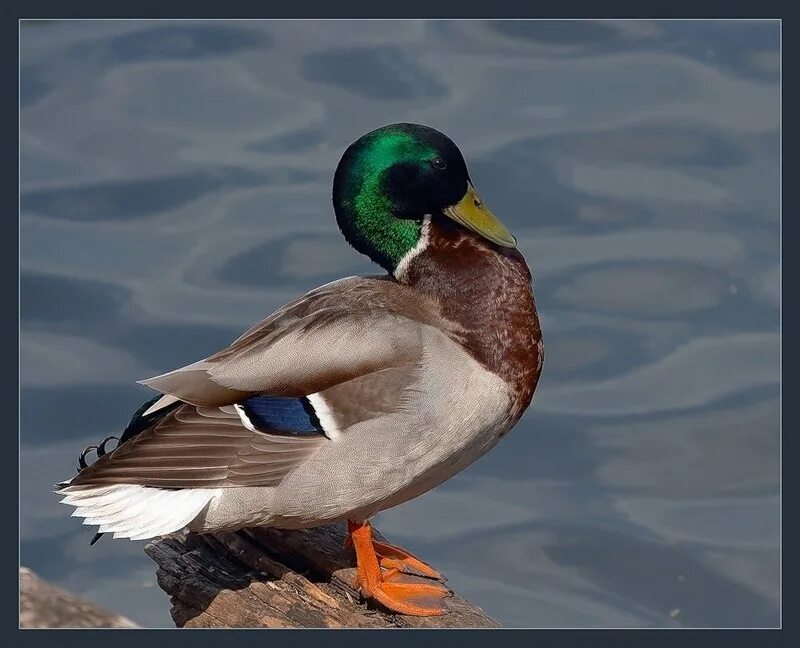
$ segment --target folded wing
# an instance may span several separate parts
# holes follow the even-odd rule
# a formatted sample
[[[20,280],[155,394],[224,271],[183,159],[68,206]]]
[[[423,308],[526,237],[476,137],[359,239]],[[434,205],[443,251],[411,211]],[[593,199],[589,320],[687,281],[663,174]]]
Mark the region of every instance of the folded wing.
[[[408,366],[418,361],[422,352],[420,326],[427,324],[442,325],[437,306],[397,283],[377,278],[352,277],[326,285],[289,304],[250,330],[228,347],[196,363],[141,382],[167,395],[157,406],[165,405],[177,399],[198,405],[219,406],[236,402],[254,393],[282,396],[307,396],[370,373],[388,368]]]
[[[404,403],[413,387],[423,353],[423,327],[433,323],[444,327],[436,307],[397,283],[376,278],[354,277],[323,286],[278,311],[223,350],[199,362],[143,382],[166,395],[142,414],[135,435],[79,473],[69,486],[128,484],[165,488],[208,488],[277,485],[290,471],[349,426],[394,410]]]
[[[211,488],[237,486],[276,486],[290,469],[315,452],[328,439],[320,432],[313,434],[291,434],[277,429],[273,434],[246,427],[235,405],[216,408],[183,404],[166,413],[159,421],[86,468],[71,482],[71,486],[97,484],[131,484],[164,488]]]

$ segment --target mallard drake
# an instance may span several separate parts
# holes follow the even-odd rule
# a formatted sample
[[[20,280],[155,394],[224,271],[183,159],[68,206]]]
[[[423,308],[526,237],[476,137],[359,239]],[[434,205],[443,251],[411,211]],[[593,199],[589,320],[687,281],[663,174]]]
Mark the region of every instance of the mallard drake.
[[[347,148],[334,175],[333,202],[338,225],[346,240],[387,272],[381,275],[349,277],[326,284],[285,305],[222,350],[189,365],[141,382],[160,393],[137,411],[112,451],[101,444],[94,464],[83,461],[76,477],[57,486],[63,502],[76,508],[73,514],[117,537],[145,539],[186,530],[210,532],[260,526],[302,529],[347,519],[362,594],[401,614],[434,615],[446,611],[439,599],[449,591],[437,583],[408,582],[398,571],[437,577],[438,572],[403,549],[374,540],[369,520],[378,512],[403,503],[439,485],[486,453],[515,425],[531,401],[542,368],[543,348],[529,270],[514,237],[486,206],[474,188],[461,152],[447,136],[427,126],[404,123],[386,126],[366,134]]]

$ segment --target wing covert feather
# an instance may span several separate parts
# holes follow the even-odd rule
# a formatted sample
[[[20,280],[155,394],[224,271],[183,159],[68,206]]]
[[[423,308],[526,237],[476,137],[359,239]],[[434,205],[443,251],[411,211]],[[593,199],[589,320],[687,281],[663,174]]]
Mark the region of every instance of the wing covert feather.
[[[416,363],[422,354],[420,327],[430,325],[446,328],[437,305],[405,286],[386,278],[350,277],[321,287],[288,304],[248,331],[228,347],[201,361],[142,382],[157,390],[193,404],[213,407],[237,402],[255,392],[279,396],[303,396],[316,393],[367,374],[393,367],[406,367]]]

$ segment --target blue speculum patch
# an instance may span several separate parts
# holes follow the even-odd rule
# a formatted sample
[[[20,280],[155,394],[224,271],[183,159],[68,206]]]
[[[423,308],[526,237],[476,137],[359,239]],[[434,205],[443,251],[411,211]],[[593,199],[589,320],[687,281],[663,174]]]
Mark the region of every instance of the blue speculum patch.
[[[245,413],[255,428],[264,432],[303,435],[312,435],[324,433],[313,408],[307,398],[281,397],[264,395],[252,397],[240,404]]]

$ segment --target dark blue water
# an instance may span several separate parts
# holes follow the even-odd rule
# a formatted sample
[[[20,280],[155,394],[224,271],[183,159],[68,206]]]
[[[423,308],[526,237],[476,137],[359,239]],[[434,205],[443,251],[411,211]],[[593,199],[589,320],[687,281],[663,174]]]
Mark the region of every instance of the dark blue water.
[[[779,25],[775,22],[421,22],[417,21],[143,22],[26,22],[21,27],[22,301],[22,562],[56,583],[150,626],[171,626],[169,603],[139,542],[105,539],[90,549],[90,534],[49,491],[52,483],[72,475],[80,448],[120,429],[149,392],[134,381],[192,362],[227,344],[244,329],[290,299],[326,281],[374,268],[346,245],[335,227],[330,201],[331,175],[344,148],[364,132],[392,121],[420,121],[445,131],[461,146],[480,193],[516,235],[532,268],[547,350],[544,373],[532,407],[512,434],[491,453],[437,490],[378,517],[380,530],[445,571],[454,587],[508,626],[773,626],[779,624]]]

